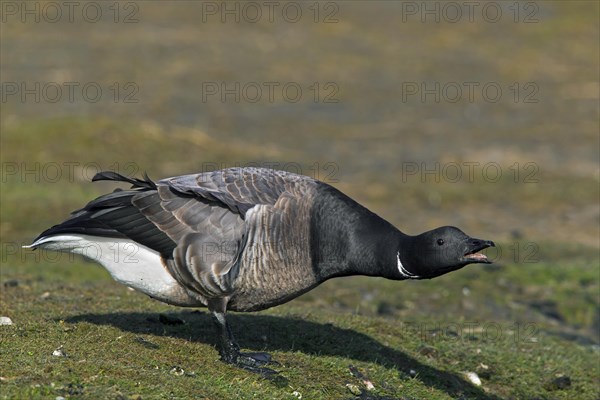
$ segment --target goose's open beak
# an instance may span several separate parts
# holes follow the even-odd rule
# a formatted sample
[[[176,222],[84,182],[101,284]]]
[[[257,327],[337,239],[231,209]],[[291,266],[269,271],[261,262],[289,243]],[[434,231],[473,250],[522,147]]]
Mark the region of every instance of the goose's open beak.
[[[478,252],[484,249],[490,247],[496,247],[493,241],[479,239],[469,238],[466,242],[466,246],[464,254],[463,259],[469,263],[492,263],[488,260],[487,256]]]

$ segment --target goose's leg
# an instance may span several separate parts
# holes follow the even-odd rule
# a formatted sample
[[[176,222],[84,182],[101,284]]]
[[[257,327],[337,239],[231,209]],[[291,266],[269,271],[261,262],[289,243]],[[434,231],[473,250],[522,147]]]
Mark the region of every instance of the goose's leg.
[[[239,346],[235,340],[225,317],[226,303],[224,299],[209,302],[209,308],[218,331],[219,340],[218,349],[222,361],[229,363],[256,373],[265,374],[273,374],[277,372],[265,367],[261,367],[267,364],[274,363],[271,359],[270,354],[261,352],[253,353],[241,353]]]
[[[239,346],[234,339],[229,326],[225,318],[225,313],[213,311],[212,313],[213,319],[217,328],[219,337],[218,350],[222,361],[233,364],[237,362],[240,352]]]

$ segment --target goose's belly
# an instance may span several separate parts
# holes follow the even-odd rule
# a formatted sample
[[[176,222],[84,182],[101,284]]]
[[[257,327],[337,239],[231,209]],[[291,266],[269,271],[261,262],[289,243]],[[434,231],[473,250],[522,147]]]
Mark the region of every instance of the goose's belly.
[[[234,293],[228,302],[228,308],[235,311],[257,311],[278,305],[289,301],[313,288],[319,284],[311,266],[308,262],[309,258],[303,262],[297,262],[298,257],[290,257],[265,261],[259,258],[246,256],[241,260],[239,274],[235,282]]]

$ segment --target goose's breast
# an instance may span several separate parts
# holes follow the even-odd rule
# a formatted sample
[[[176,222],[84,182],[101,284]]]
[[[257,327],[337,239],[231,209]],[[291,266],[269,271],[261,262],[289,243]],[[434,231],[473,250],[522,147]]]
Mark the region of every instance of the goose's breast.
[[[284,193],[274,205],[257,205],[246,214],[246,244],[240,258],[239,274],[235,281],[235,288],[228,307],[233,310],[248,311],[263,309],[286,302],[318,285],[317,277],[313,270],[311,252],[310,223],[312,200],[314,192],[312,187],[304,187]]]

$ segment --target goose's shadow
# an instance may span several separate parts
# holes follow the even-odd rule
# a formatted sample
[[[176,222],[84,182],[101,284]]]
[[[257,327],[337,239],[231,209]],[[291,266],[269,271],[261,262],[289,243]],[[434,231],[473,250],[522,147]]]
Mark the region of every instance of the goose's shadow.
[[[228,314],[228,320],[241,347],[255,351],[299,351],[306,354],[339,356],[351,359],[368,362],[395,369],[409,379],[411,369],[417,372],[416,378],[425,385],[445,392],[453,398],[496,400],[501,398],[488,394],[456,374],[435,369],[402,352],[384,345],[364,334],[348,329],[340,328],[330,324],[323,324],[294,318],[265,315],[250,315]],[[101,314],[85,314],[69,318],[65,321],[71,323],[87,322],[99,325],[111,325],[125,331],[142,334],[164,335],[216,345],[216,336],[209,313],[196,311],[168,314],[186,320],[186,325],[171,326],[160,323],[157,314],[136,312]]]

